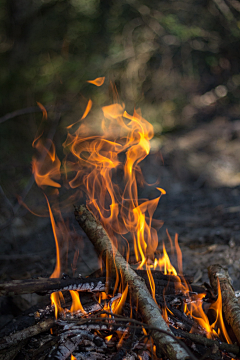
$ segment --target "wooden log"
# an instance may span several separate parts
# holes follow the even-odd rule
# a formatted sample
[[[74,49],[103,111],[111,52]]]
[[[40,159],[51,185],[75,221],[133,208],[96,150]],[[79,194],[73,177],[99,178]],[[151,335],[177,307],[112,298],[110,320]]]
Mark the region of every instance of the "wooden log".
[[[99,278],[95,279],[89,278],[67,278],[63,279],[55,278],[39,278],[37,279],[15,280],[0,284],[0,296],[11,296],[15,295],[24,294],[37,293],[43,295],[50,294],[53,292],[70,290],[74,290],[88,292],[102,292],[106,290],[105,282],[105,278]]]
[[[229,275],[227,270],[225,270],[221,265],[215,264],[217,265],[212,265],[208,267],[208,274],[212,287],[216,295],[218,292],[218,279],[220,284],[222,297],[222,307],[226,320],[231,327],[240,345],[240,307],[237,298],[235,297],[235,293],[233,288],[231,284],[231,279]]]
[[[176,341],[170,336],[166,335],[166,333],[173,334],[162,317],[159,309],[149,292],[143,279],[137,275],[135,271],[130,266],[112,243],[102,225],[97,221],[93,215],[84,205],[81,205],[75,209],[75,216],[77,221],[88,237],[93,244],[98,254],[102,256],[103,260],[106,261],[106,257],[111,268],[116,268],[122,275],[124,283],[128,285],[132,298],[138,306],[138,307],[145,322],[150,325],[166,332],[164,333],[153,331],[152,336],[157,348],[157,351],[166,355],[171,360],[184,360],[189,359],[189,356],[185,349]]]
[[[41,333],[50,329],[55,323],[55,319],[51,318],[46,320],[45,320],[38,323],[34,325],[24,329],[11,335],[6,336],[1,339],[0,340],[0,350],[7,348],[11,346],[14,346],[26,339],[37,335]]]

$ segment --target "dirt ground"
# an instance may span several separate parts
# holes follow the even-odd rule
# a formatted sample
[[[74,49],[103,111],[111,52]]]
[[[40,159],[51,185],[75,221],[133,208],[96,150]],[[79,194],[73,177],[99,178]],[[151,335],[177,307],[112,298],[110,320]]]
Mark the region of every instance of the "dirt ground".
[[[218,263],[227,267],[233,282],[234,290],[240,290],[240,126],[240,120],[230,121],[223,118],[217,118],[209,123],[202,123],[182,132],[166,135],[152,140],[152,152],[142,165],[142,169],[147,182],[152,184],[159,180],[159,185],[166,190],[167,194],[162,197],[153,217],[163,220],[164,224],[159,233],[159,249],[161,249],[163,239],[168,245],[166,228],[172,237],[178,232],[180,245],[183,255],[183,263],[184,273],[195,276],[196,283],[208,282],[207,267],[212,264]],[[1,266],[0,281],[6,281],[10,279],[24,279],[37,276],[50,276],[55,266],[55,245],[49,218],[36,217],[24,210],[10,222],[9,226],[2,229],[0,237],[1,249],[0,260]],[[64,213],[64,218],[68,219],[70,243],[68,249],[65,241],[64,257],[69,257],[64,270],[72,276],[72,268],[75,267],[75,274],[88,275],[99,267],[97,256],[90,242],[75,222],[72,208]],[[40,297],[33,295],[11,298],[0,298],[0,326],[4,324],[25,309],[38,301]],[[12,215],[6,200],[2,195],[0,205],[1,209],[0,216],[1,224],[5,224]],[[139,196],[145,198],[152,198],[159,195],[154,185],[139,189]],[[74,265],[73,258],[76,250],[80,250],[76,265]],[[33,187],[31,196],[35,196]]]

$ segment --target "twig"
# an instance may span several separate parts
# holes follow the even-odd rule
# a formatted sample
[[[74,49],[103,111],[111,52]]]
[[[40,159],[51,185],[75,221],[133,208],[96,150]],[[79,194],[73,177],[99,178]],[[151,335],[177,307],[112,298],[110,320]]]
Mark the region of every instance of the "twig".
[[[163,352],[170,360],[185,360],[188,358],[188,354],[184,348],[172,338],[172,334],[170,330],[162,317],[159,309],[148,290],[143,279],[139,277],[129,265],[111,242],[106,232],[102,226],[86,208],[83,204],[74,210],[76,219],[93,244],[97,252],[102,256],[104,260],[108,259],[108,263],[112,269],[116,268],[122,275],[124,283],[128,284],[129,290],[133,299],[138,306],[143,318],[146,323],[158,329],[165,331],[165,333],[161,333],[153,331],[152,336],[159,352]]]
[[[228,323],[231,327],[239,343],[240,343],[240,307],[237,298],[235,297],[235,293],[233,288],[231,284],[231,280],[227,270],[226,270],[220,265],[216,264],[208,267],[208,274],[212,287],[216,295],[218,292],[218,281],[219,279],[221,289],[222,299],[222,308],[226,319]]]

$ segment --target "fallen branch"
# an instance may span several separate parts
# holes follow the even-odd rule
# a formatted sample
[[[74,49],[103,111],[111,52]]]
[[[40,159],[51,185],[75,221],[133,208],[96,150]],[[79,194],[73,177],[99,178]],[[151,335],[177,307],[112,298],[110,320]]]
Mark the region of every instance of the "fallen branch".
[[[228,323],[231,327],[240,345],[240,307],[237,298],[235,297],[235,293],[233,288],[231,284],[231,280],[227,270],[220,266],[221,265],[216,264],[208,267],[208,274],[210,281],[212,287],[216,295],[218,292],[218,281],[219,279],[221,289],[222,299],[222,306],[225,317]]]
[[[163,353],[171,360],[184,360],[189,359],[189,356],[184,348],[179,345],[172,337],[172,333],[163,318],[157,305],[154,301],[147,288],[143,279],[137,275],[133,269],[129,265],[111,242],[106,232],[101,225],[95,218],[92,213],[88,211],[84,205],[82,205],[75,209],[75,217],[81,227],[87,235],[97,251],[102,257],[105,262],[107,257],[108,264],[113,268],[116,268],[122,275],[125,284],[128,284],[129,290],[133,299],[138,306],[139,309],[145,322],[150,325],[166,332],[166,333],[162,333],[155,331],[152,332],[152,336],[158,351],[158,352]],[[165,334],[167,333],[171,336]]]

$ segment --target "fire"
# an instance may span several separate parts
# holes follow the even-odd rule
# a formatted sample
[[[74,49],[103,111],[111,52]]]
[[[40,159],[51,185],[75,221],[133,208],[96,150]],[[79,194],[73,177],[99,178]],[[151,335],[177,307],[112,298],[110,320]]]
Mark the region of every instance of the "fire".
[[[110,336],[106,336],[105,338],[108,343],[111,339],[112,339],[113,335],[108,335]]]
[[[86,312],[83,307],[80,300],[78,291],[76,291],[70,290],[70,293],[72,297],[72,305],[70,311],[71,312],[73,313],[79,311],[79,310],[84,314],[86,314]]]
[[[62,307],[61,306],[61,300],[64,301],[64,298],[62,292],[55,292],[53,293],[52,293],[50,297],[51,301],[51,304],[54,305],[55,313],[55,317],[57,320],[58,316],[58,313],[62,313],[64,311]]]
[[[104,81],[105,81],[105,77],[99,77],[94,80],[89,80],[86,82],[93,84],[97,86],[99,86],[103,85]]]
[[[217,323],[219,327],[224,338],[226,339],[227,343],[232,344],[232,342],[228,334],[223,320],[222,307],[222,297],[220,284],[218,279],[218,297],[215,303],[213,303],[209,309],[210,310],[214,310],[216,314],[216,318],[215,322],[211,325],[211,328],[215,331],[214,329]]]
[[[91,210],[101,221],[114,243],[118,245],[119,239],[127,233],[131,234],[134,245],[136,261],[140,263],[140,269],[154,253],[158,245],[157,230],[152,227],[152,218],[161,196],[166,193],[164,189],[158,188],[161,194],[158,198],[151,200],[139,200],[137,182],[144,183],[139,164],[150,152],[150,141],[153,136],[153,127],[141,115],[140,110],[135,110],[132,116],[125,111],[125,104],[115,103],[110,105],[102,107],[103,118],[98,135],[92,135],[91,130],[84,121],[84,115],[75,131],[71,132],[72,126],[68,127],[68,137],[63,145],[67,156],[64,161],[64,166],[70,187],[83,189],[88,198],[87,205]],[[113,177],[123,170],[124,187],[113,181]],[[164,266],[167,273],[170,262],[166,257],[166,252],[164,252],[164,265],[160,262],[159,266]],[[124,156],[125,161],[121,161]],[[172,268],[168,271],[173,272]]]
[[[59,182],[62,170],[67,186],[79,192],[85,192],[87,199],[87,206],[101,222],[115,246],[123,251],[127,259],[129,255],[129,245],[126,240],[126,233],[131,239],[134,247],[135,259],[139,269],[146,268],[153,298],[156,302],[155,291],[155,285],[151,270],[157,269],[168,275],[176,276],[176,292],[181,291],[187,298],[184,308],[186,314],[196,320],[201,327],[205,329],[208,338],[218,335],[215,330],[216,324],[221,329],[221,333],[229,343],[231,342],[224,325],[222,314],[222,305],[220,286],[218,300],[209,308],[216,313],[216,321],[211,325],[202,305],[205,294],[196,295],[190,298],[189,291],[191,290],[185,280],[179,277],[176,269],[172,265],[164,243],[162,249],[162,254],[156,257],[155,253],[158,246],[157,228],[162,227],[162,222],[153,220],[153,216],[161,198],[166,192],[163,188],[155,187],[161,195],[151,200],[138,198],[139,186],[144,184],[140,163],[146,158],[150,151],[150,142],[154,134],[152,125],[144,119],[139,109],[134,109],[132,116],[125,109],[125,104],[120,102],[114,87],[112,85],[114,102],[115,103],[101,107],[101,119],[90,126],[93,103],[91,99],[88,100],[86,108],[81,118],[67,127],[68,134],[63,146],[65,154],[61,170],[61,163],[56,154],[55,146],[51,140],[46,140],[44,145],[41,134],[34,140],[33,145],[39,155],[33,158],[32,169],[37,185],[44,190],[48,186],[55,188],[56,194],[61,186]],[[102,293],[99,297],[99,301],[108,299],[118,291],[121,291],[121,297],[112,301],[111,306],[105,301],[104,309],[116,313],[120,313],[128,294],[128,285],[124,287],[120,274],[116,271],[116,281],[114,291],[112,295]],[[46,198],[56,246],[56,266],[51,277],[61,277],[61,268],[59,238],[62,227],[55,222],[53,213],[48,198]],[[177,236],[175,236],[174,245],[167,231],[172,251],[175,247],[178,263],[178,271],[182,275],[182,255]],[[77,291],[70,291],[72,298],[71,312],[79,311],[86,315]],[[62,311],[61,303],[63,299],[62,292],[51,294],[51,300],[55,307],[55,317]],[[104,84],[105,78],[100,77],[87,82],[98,87]],[[169,309],[165,306],[161,311],[167,322]],[[111,270],[107,261],[106,265],[107,281]],[[47,120],[47,114],[43,106],[39,104],[43,112],[43,117]],[[70,359],[74,359],[73,354]]]
[[[33,147],[35,147],[40,155],[40,158],[33,158],[32,165],[32,170],[36,182],[39,187],[48,186],[59,188],[62,186],[54,180],[60,180],[61,175],[60,170],[61,163],[59,159],[56,155],[55,146],[49,138],[47,141],[47,146],[44,145],[42,139],[38,139],[33,141]]]

